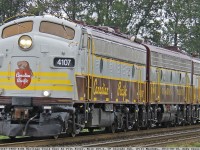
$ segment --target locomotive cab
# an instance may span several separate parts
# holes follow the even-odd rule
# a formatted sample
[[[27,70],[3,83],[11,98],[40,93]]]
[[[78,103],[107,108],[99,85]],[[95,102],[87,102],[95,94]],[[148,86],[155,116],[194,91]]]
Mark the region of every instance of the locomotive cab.
[[[4,135],[13,136],[23,135],[38,136],[48,136],[60,134],[63,130],[63,124],[68,127],[66,120],[68,120],[74,111],[72,101],[75,97],[74,90],[74,75],[76,62],[76,58],[78,50],[78,44],[80,37],[75,30],[80,30],[75,23],[73,23],[53,17],[27,17],[7,23],[0,28],[1,37],[0,38],[0,112],[0,127],[1,125],[0,133]]]

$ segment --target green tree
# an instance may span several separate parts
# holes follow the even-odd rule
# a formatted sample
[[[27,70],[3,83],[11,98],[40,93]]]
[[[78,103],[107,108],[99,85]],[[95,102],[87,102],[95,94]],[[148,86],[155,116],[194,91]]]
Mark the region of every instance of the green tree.
[[[53,1],[49,0],[31,0],[31,1],[28,6],[26,10],[25,11],[26,13],[31,14],[38,16],[39,15],[49,14],[50,12],[50,8],[52,7],[51,5],[52,3],[51,2]]]
[[[191,53],[196,53],[200,54],[200,22],[200,1],[198,0],[190,0],[189,2],[188,0],[188,4],[189,16],[187,25],[188,27],[188,32],[183,39],[182,45],[183,49],[184,49]]]
[[[121,28],[119,29],[123,32],[126,32],[128,24],[129,24],[133,14],[133,8],[132,6],[133,2],[130,2],[126,0],[120,0],[122,1],[116,0],[104,0],[100,1],[88,0],[89,4],[89,5],[85,19],[88,24],[91,24],[99,26],[99,25],[104,26],[111,26]]]
[[[64,16],[72,20],[78,20],[85,21],[89,25],[119,27],[121,32],[135,35],[139,35],[143,37],[154,45],[164,46],[169,45],[177,46],[181,47],[189,52],[196,52],[200,53],[200,11],[200,1],[198,0],[152,0],[103,0],[99,1],[95,0],[0,0],[0,15],[3,20],[13,16],[27,13],[36,15],[40,15],[49,14],[60,17]]]
[[[200,7],[200,1],[198,0],[176,0],[172,1],[168,0],[169,1],[166,1],[163,8],[164,12],[163,19],[163,23],[161,39],[161,44],[159,45],[168,45],[177,46],[186,51],[190,53],[199,53],[199,52],[200,42],[199,44],[200,36],[199,38],[200,30],[199,26],[200,24],[200,11],[199,13]]]
[[[109,23],[107,23],[108,21],[110,8],[111,8],[113,4],[113,0],[104,0],[100,1],[88,0],[88,6],[87,13],[85,19],[87,23],[91,23],[93,25],[104,25]]]
[[[129,27],[129,32],[135,35],[140,35],[140,36],[145,38],[148,41],[154,44],[156,44],[160,43],[161,31],[160,32],[162,25],[162,20],[163,18],[161,17],[163,12],[162,12],[164,1],[148,0],[137,0],[133,1],[135,2],[133,6],[131,7],[134,7],[133,11],[133,15],[131,19],[131,22],[128,27]]]
[[[189,27],[188,20],[190,15],[188,9],[189,5],[187,0],[175,0],[173,1],[169,0],[168,2],[167,0],[164,6],[164,17],[163,19],[164,23],[162,41],[163,39],[163,44],[166,45],[181,46],[182,44],[182,38],[183,40],[188,32],[188,25]]]
[[[133,13],[132,14],[133,10],[132,3],[128,3],[127,1],[115,1],[113,4],[109,14],[109,16],[107,21],[107,25],[116,26],[114,27],[119,27],[122,32],[127,32],[127,27],[130,23]]]
[[[11,17],[18,15],[23,13],[28,3],[28,1],[26,0],[0,0],[0,15],[2,18],[4,20]]]
[[[83,20],[84,17],[82,16],[85,16],[85,12],[88,6],[88,4],[87,0],[51,0],[51,5],[49,9],[49,13],[51,14],[59,17],[64,16],[69,19],[74,20]]]

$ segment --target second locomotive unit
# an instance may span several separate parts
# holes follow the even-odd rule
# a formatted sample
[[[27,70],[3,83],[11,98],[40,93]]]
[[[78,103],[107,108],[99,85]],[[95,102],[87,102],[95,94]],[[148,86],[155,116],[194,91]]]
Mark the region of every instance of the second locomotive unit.
[[[200,83],[200,59],[190,57],[186,54],[132,41],[125,36],[108,27],[92,27],[80,25],[76,23],[54,17],[38,16],[33,16],[14,20],[4,24],[0,28],[0,134],[12,137],[24,135],[37,137],[44,136],[56,136],[62,133],[67,133],[73,136],[79,133],[82,129],[87,128],[91,133],[94,129],[103,127],[110,132],[114,132],[117,130],[125,130],[144,128],[148,128],[157,125],[162,125],[166,126],[171,125],[196,123],[199,119]]]

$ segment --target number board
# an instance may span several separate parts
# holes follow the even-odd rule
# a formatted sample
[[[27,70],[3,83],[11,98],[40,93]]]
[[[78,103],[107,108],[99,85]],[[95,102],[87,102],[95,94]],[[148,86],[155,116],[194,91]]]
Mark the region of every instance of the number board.
[[[54,60],[54,66],[57,67],[74,67],[75,66],[75,62],[74,58],[67,58],[55,57]]]

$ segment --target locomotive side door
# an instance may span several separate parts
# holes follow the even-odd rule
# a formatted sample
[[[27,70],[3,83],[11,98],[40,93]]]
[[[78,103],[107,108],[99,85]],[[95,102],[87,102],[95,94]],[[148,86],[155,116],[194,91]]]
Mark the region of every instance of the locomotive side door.
[[[79,51],[79,56],[80,64],[79,62],[80,68],[80,74],[77,74],[76,77],[77,84],[78,98],[80,100],[89,100],[91,97],[91,76],[90,78],[91,70],[91,36],[92,35],[88,34],[87,30],[83,29],[82,38],[82,45]]]
[[[186,83],[185,88],[186,86],[185,97],[187,103],[188,103],[192,102],[191,95],[190,97],[191,93],[190,88],[191,90],[190,85],[190,80],[188,75],[187,72],[185,76],[186,80],[185,78],[186,82],[185,80]]]
[[[92,96],[92,87],[93,77],[91,76],[93,73],[93,59],[92,54],[93,56],[92,51],[92,38],[91,34],[88,35],[87,44],[87,100],[91,100]]]
[[[82,75],[86,74],[87,70],[87,66],[88,68],[87,63],[87,58],[88,48],[87,44],[88,40],[88,35],[87,31],[84,31],[82,35],[82,46],[80,51],[81,59],[81,65],[80,63],[81,67],[81,73]]]
[[[161,96],[160,92],[161,94],[161,84],[160,84],[162,76],[162,70],[158,68],[157,67],[156,73],[157,71],[157,79],[156,92],[156,101],[159,102],[160,102]]]
[[[81,43],[82,43],[78,54],[79,68],[79,72],[80,73],[76,74],[76,78],[77,87],[78,99],[81,100],[88,100],[88,79],[87,81],[89,69],[88,67],[89,65],[89,60],[88,58],[90,54],[90,52],[89,54],[90,49],[88,49],[88,40],[89,34],[88,34],[86,29],[83,28],[82,30]]]
[[[197,95],[198,99],[197,97],[198,103],[200,103],[200,76],[198,76],[197,79],[198,80],[197,91],[198,94]]]
[[[142,72],[140,67],[138,67],[138,93],[137,91],[138,95],[138,102],[141,103],[143,102],[142,95],[143,97],[142,90]]]

